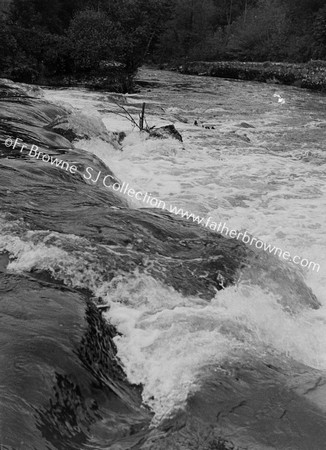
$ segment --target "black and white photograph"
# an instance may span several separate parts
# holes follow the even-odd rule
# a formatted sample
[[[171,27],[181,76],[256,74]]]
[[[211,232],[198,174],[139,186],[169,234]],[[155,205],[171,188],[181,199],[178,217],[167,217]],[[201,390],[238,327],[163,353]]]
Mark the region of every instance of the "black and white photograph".
[[[326,0],[0,0],[0,450],[326,450]]]

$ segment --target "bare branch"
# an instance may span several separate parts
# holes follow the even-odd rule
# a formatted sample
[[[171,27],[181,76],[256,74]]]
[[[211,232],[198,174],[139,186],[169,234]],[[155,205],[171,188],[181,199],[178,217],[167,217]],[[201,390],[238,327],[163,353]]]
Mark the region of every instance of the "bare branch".
[[[149,133],[150,128],[149,127],[145,118],[145,103],[143,103],[142,107],[142,111],[139,115],[139,123],[138,123],[125,107],[114,100],[112,100],[114,104],[124,112],[124,114],[119,113],[114,111],[109,111],[127,119],[128,120],[141,131],[145,131]],[[146,123],[146,127],[144,127],[144,122]]]

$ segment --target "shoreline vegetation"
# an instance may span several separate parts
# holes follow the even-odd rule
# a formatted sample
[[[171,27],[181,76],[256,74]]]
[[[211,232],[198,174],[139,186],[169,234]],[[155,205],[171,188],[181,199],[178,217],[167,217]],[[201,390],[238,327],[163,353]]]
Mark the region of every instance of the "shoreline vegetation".
[[[150,53],[154,38],[160,34],[172,7],[170,0],[112,0],[108,1],[74,0],[53,0],[49,1],[29,0],[10,0],[5,12],[0,7],[0,77],[9,79],[15,82],[53,86],[73,87],[74,86],[101,89],[122,93],[131,92],[134,88],[134,78],[138,68],[144,63],[146,56]]]
[[[326,90],[326,0],[227,0],[220,2],[213,0],[23,0],[0,0],[0,77],[23,83],[61,87],[83,87],[120,93],[135,92],[137,85],[135,78],[138,69],[145,64],[168,68],[181,64],[183,73],[290,84],[320,91]]]
[[[213,62],[197,61],[189,62],[179,66],[177,69],[181,74],[216,77],[252,81],[290,85],[313,90],[326,92],[326,61],[313,60],[307,63],[302,63],[298,64],[282,62],[252,62],[230,61],[221,61]]]
[[[157,66],[160,70],[174,70],[186,75],[204,76],[233,79],[247,81],[256,81],[266,83],[288,85],[317,91],[326,92],[326,61],[312,61],[306,63],[264,62],[220,61],[211,62],[203,61],[193,61],[178,65],[165,64]],[[138,83],[134,81],[135,73],[129,74],[123,65],[115,62],[103,62],[103,66],[97,73],[47,77],[34,77],[31,71],[26,68],[23,76],[10,76],[13,81],[23,80],[29,84],[41,85],[52,87],[83,87],[95,90],[106,90],[119,93],[133,92],[137,91]]]
[[[16,82],[52,86],[79,87],[123,93],[134,92],[137,87],[135,76],[139,67],[145,64],[168,68],[182,64],[182,73],[214,76],[237,79],[290,84],[320,91],[326,90],[326,0],[224,0],[220,3],[215,0],[0,0],[0,77],[10,79]]]

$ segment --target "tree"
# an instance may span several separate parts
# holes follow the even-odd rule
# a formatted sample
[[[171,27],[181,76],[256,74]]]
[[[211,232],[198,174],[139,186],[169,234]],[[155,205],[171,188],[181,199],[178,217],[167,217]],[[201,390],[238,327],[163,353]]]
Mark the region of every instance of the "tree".
[[[133,72],[143,63],[146,56],[155,45],[164,27],[165,22],[167,21],[171,14],[173,7],[174,0],[109,0],[106,4],[105,8],[110,18],[118,25],[120,33],[120,46],[121,56],[120,60],[125,64],[129,72]]]
[[[83,4],[83,0],[13,0],[13,1],[10,7],[10,12],[9,16],[12,23],[24,28],[32,28],[36,27],[41,28],[45,31],[54,34],[63,34],[68,27],[70,22],[77,10],[81,8]]]
[[[313,45],[313,54],[314,58],[321,59],[326,59],[326,6],[325,6],[319,10],[313,25],[313,36],[314,40]]]
[[[251,8],[247,11],[245,21],[243,15],[233,22],[232,27],[232,33],[228,47],[229,52],[235,57],[240,59],[257,61],[270,60],[283,60],[286,54],[286,48],[284,44],[288,26],[288,22],[285,8],[281,7],[277,0],[260,0],[257,6]]]
[[[72,21],[68,31],[68,37],[71,43],[72,53],[72,57],[78,70],[86,71],[97,68],[102,60],[113,60],[116,56],[118,48],[119,34],[117,28],[109,18],[106,13],[100,11],[86,10],[78,13]]]
[[[3,72],[8,69],[12,65],[14,60],[14,56],[16,53],[18,48],[16,40],[12,34],[10,28],[5,21],[5,20],[0,17],[0,51],[1,71]]]
[[[213,0],[177,0],[175,4],[172,16],[166,26],[160,38],[157,51],[161,59],[165,59],[165,55],[171,55],[176,58],[193,57],[196,53],[196,47],[202,42],[204,42],[207,36],[212,36],[214,27],[213,24],[214,12],[215,12]]]

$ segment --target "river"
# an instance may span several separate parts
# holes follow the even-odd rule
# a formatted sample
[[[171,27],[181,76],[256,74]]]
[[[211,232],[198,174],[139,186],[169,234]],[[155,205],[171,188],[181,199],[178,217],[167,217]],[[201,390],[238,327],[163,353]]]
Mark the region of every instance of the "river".
[[[204,218],[248,234],[273,245],[308,263],[300,265],[254,249],[255,256],[234,284],[217,292],[209,302],[200,295],[186,295],[151,274],[134,268],[128,276],[120,272],[108,281],[102,273],[113,270],[107,253],[102,259],[100,242],[94,250],[74,228],[64,228],[64,218],[58,217],[64,235],[35,236],[23,245],[8,241],[8,232],[1,242],[2,249],[13,253],[16,259],[7,267],[14,273],[32,270],[37,259],[38,268],[47,269],[51,258],[61,261],[56,271],[58,278],[70,286],[88,289],[106,305],[104,316],[120,333],[113,338],[119,359],[129,383],[142,386],[141,401],[152,414],[142,419],[150,427],[133,441],[125,438],[131,434],[123,417],[111,419],[109,438],[104,431],[106,417],[99,428],[94,427],[80,449],[209,449],[213,448],[323,450],[325,441],[326,379],[326,235],[325,230],[326,198],[325,171],[326,95],[293,87],[193,76],[144,68],[138,73],[139,93],[124,95],[78,89],[44,89],[45,99],[74,112],[81,130],[86,125],[89,129],[101,119],[109,131],[127,133],[120,150],[100,137],[80,138],[75,146],[99,157],[121,182],[126,182],[136,191],[141,191]],[[173,123],[184,140],[150,138],[133,127],[125,111],[137,119],[144,101],[146,105],[146,119],[149,126],[161,126]],[[296,282],[303,279],[321,304],[317,309],[305,306],[306,291]],[[121,193],[121,199],[141,216],[145,204]],[[73,259],[65,265],[70,249],[89,264],[79,271]],[[101,227],[101,208],[93,212],[92,220]],[[113,246],[108,250],[122,258],[122,250]],[[50,242],[56,255],[50,254],[43,247]],[[73,444],[61,447],[52,442],[52,448],[77,448]],[[76,229],[82,229],[76,210]],[[73,160],[78,164],[78,150],[74,153]],[[50,219],[43,226],[51,231]],[[44,216],[49,210],[44,202]]]

